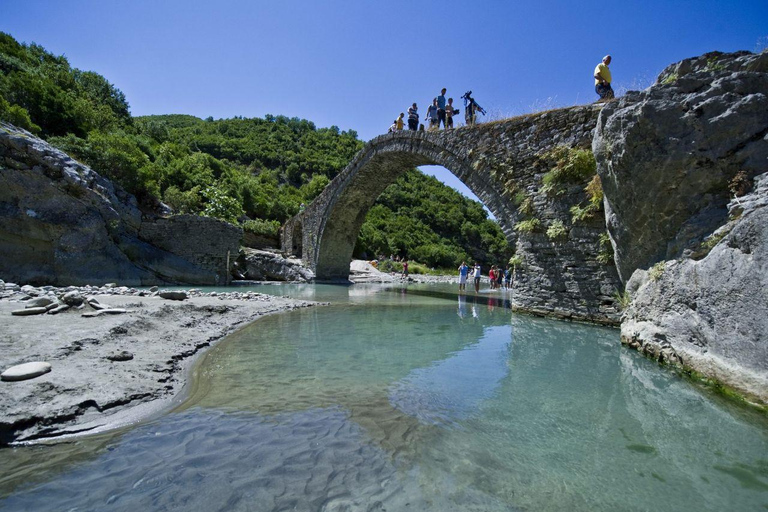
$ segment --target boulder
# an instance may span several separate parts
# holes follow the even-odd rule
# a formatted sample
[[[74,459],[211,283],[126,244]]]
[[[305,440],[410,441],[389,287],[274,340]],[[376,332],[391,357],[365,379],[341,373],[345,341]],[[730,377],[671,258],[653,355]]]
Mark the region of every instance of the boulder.
[[[186,291],[171,291],[165,290],[158,293],[158,295],[162,298],[170,300],[175,300],[182,301],[188,298]]]
[[[76,307],[83,304],[84,300],[83,296],[77,291],[71,291],[64,294],[61,298],[62,302],[70,306]]]
[[[700,255],[698,260],[685,259],[658,264],[649,271],[637,270],[626,285],[633,299],[623,317],[621,332],[623,342],[675,364],[681,364],[736,388],[758,401],[768,405],[768,172],[755,179],[755,191],[728,204],[731,219],[705,246],[713,248],[708,253]]]
[[[61,304],[54,308],[47,311],[48,314],[55,315],[60,313],[66,311],[72,307],[70,306],[65,304]]]
[[[120,362],[132,360],[134,356],[131,352],[127,351],[117,352],[106,356],[107,359],[114,362]]]
[[[41,307],[45,307],[49,305],[54,303],[54,300],[48,297],[37,297],[26,302],[25,306],[26,308]]]
[[[46,362],[31,362],[14,366],[7,369],[0,375],[0,379],[4,381],[18,381],[31,379],[47,373],[51,371],[51,365]]]
[[[286,258],[275,252],[246,248],[244,248],[236,263],[236,269],[243,279],[259,281],[263,280],[278,281],[310,282],[314,277],[313,272],[302,264],[301,260],[293,258]]]
[[[715,52],[673,64],[662,72],[654,85],[642,92],[630,92],[621,98],[603,106],[592,143],[603,188],[607,227],[614,247],[614,257],[621,281],[625,283],[637,268],[646,269],[655,263],[691,254],[704,239],[727,221],[731,192],[766,170],[768,155],[768,53],[754,54],[747,52],[725,54]]]

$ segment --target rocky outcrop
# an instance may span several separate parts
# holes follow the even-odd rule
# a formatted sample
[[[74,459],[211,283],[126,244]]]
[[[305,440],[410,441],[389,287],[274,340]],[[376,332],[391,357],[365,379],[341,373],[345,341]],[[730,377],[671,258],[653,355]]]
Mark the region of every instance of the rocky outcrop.
[[[265,280],[276,281],[309,282],[315,277],[312,271],[303,266],[301,260],[296,258],[285,258],[279,254],[274,252],[247,248],[243,248],[242,253],[235,265],[235,274],[242,279],[248,280],[261,281]]]
[[[606,104],[599,117],[593,147],[605,195],[606,222],[614,247],[616,265],[621,279],[625,283],[637,268],[647,269],[656,262],[690,255],[706,237],[727,221],[727,205],[733,188],[768,169],[768,53],[754,54],[747,52],[727,54],[714,52],[673,64],[663,71],[654,85],[645,91],[628,93],[617,101]]]
[[[710,252],[697,261],[692,259],[664,262],[647,271],[637,270],[626,286],[633,299],[624,316],[621,330],[622,342],[663,361],[691,368],[708,377],[717,379],[741,391],[763,403],[768,405],[768,172],[756,178],[755,192],[731,202],[728,206],[731,220],[705,241],[705,247],[713,246]]]
[[[228,282],[227,251],[235,258],[242,229],[214,219],[186,216],[165,219],[143,215],[134,198],[97,173],[27,132],[2,122],[0,126],[0,267],[5,277],[15,281],[36,284],[97,284],[113,281],[128,285],[145,285],[165,282],[199,284],[223,284]]]

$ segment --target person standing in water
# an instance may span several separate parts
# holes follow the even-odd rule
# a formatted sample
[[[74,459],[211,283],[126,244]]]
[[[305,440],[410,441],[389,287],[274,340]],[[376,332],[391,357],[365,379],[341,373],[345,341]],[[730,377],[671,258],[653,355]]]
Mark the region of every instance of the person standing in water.
[[[459,291],[465,291],[467,278],[468,278],[469,268],[463,260],[462,265],[458,268],[459,274]]]

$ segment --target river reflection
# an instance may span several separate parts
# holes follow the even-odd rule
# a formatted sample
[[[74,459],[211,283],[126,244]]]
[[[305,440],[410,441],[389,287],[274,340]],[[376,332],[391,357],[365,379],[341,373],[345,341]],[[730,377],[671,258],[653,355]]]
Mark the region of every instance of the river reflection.
[[[56,446],[6,450],[0,510],[283,510],[756,510],[768,504],[768,427],[764,418],[713,399],[658,365],[620,347],[617,330],[513,315],[503,293],[457,296],[453,287],[368,287],[270,287],[281,293],[333,301],[335,305],[267,317],[236,333],[227,342],[214,348],[197,368],[194,394],[175,413],[121,434]]]

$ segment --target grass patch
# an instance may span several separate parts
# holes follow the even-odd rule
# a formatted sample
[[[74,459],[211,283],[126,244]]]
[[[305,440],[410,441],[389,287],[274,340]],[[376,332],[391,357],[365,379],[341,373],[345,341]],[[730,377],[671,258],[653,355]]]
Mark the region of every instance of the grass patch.
[[[620,292],[616,290],[613,295],[613,297],[619,307],[622,311],[626,310],[629,306],[631,302],[631,298],[629,292],[626,290]]]
[[[665,268],[665,261],[660,261],[651,267],[649,271],[649,277],[652,281],[656,281],[661,278],[664,272]]]
[[[533,197],[526,197],[520,204],[518,208],[518,212],[523,215],[532,215],[534,211],[533,204]]]
[[[254,219],[244,222],[242,226],[244,230],[252,234],[268,236],[277,236],[281,225],[279,221],[273,220]]]
[[[538,219],[534,218],[519,222],[515,224],[514,229],[519,232],[526,233],[532,233],[539,230],[541,226],[541,223]]]
[[[568,231],[564,224],[561,220],[554,220],[547,229],[546,234],[550,240],[560,240],[568,237]]]
[[[671,84],[675,82],[679,79],[679,75],[676,73],[672,73],[668,75],[661,81],[662,86],[663,85],[667,85]]]
[[[553,164],[550,170],[543,175],[541,190],[549,195],[560,195],[563,191],[561,186],[566,184],[583,182],[596,175],[596,162],[593,152],[588,149],[570,148],[566,146],[559,146],[539,157],[549,164]]]
[[[613,247],[611,243],[610,238],[606,231],[599,236],[599,247],[598,254],[596,260],[600,263],[606,265],[614,263],[614,254]]]

